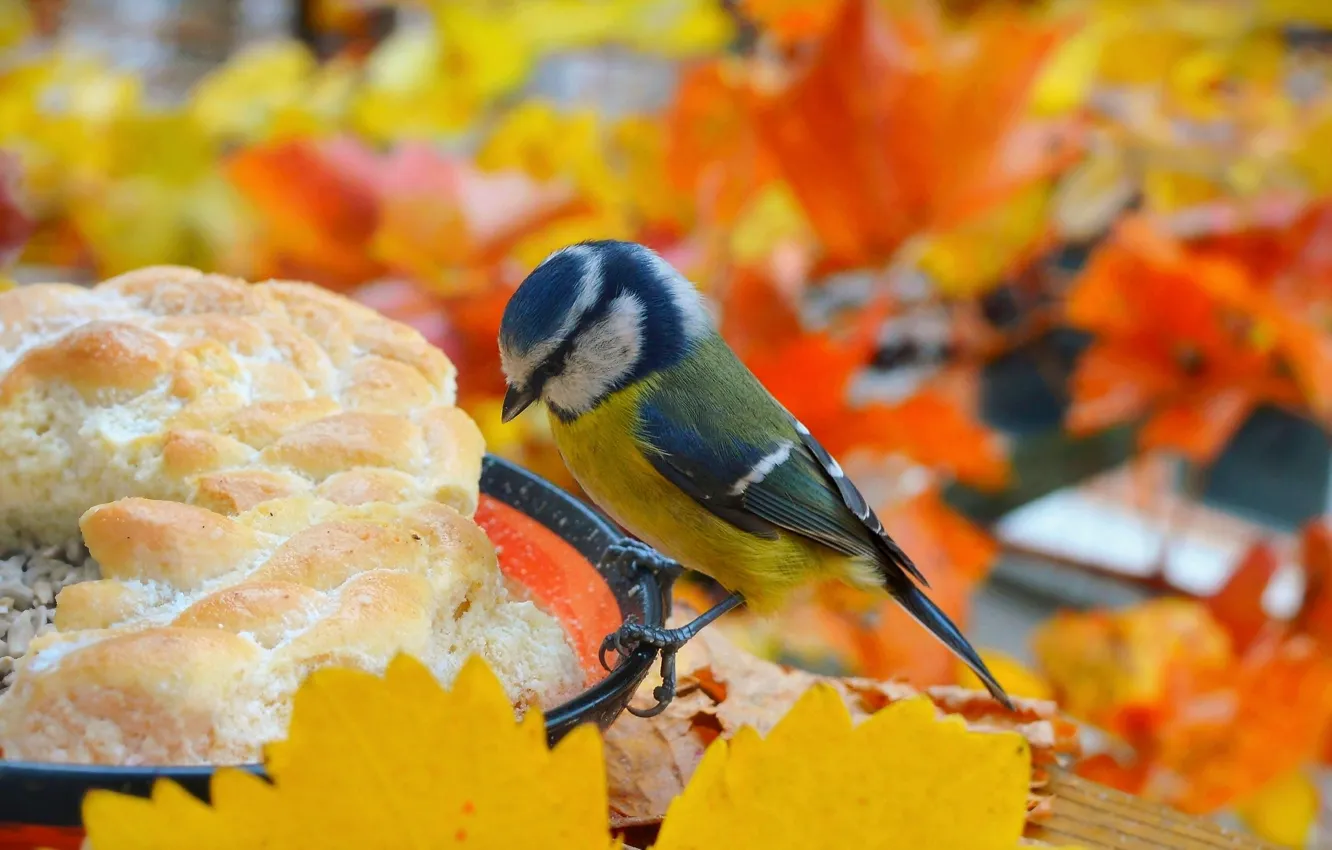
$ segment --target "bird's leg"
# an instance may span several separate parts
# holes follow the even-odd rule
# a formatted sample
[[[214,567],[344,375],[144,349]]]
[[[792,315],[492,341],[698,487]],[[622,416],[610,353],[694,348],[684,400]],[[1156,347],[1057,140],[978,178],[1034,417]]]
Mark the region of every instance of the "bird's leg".
[[[664,617],[669,617],[671,612],[673,584],[683,573],[684,569],[681,565],[661,554],[646,544],[633,539],[626,539],[608,546],[603,559],[609,564],[618,566],[622,568],[639,567],[649,570],[657,576],[662,590],[662,598],[664,609]]]
[[[656,705],[646,710],[628,709],[634,716],[649,717],[662,713],[674,698],[677,686],[676,655],[680,648],[708,625],[723,615],[745,603],[741,593],[733,593],[687,624],[673,629],[647,626],[639,623],[626,623],[618,630],[605,638],[600,648],[599,658],[607,670],[611,669],[606,660],[606,653],[613,648],[621,656],[627,656],[643,645],[651,646],[660,650],[662,660],[661,673],[663,682],[652,693],[658,701]]]

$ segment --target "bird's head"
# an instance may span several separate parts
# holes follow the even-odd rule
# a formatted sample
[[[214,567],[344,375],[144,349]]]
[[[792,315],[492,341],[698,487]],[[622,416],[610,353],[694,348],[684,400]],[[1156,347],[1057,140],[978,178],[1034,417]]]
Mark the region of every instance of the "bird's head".
[[[613,392],[683,359],[698,340],[713,332],[713,325],[696,288],[653,251],[636,243],[606,240],[580,243],[554,252],[527,276],[508,302],[500,325],[499,348],[508,386],[503,408],[503,421],[509,421],[540,398],[557,416],[569,421],[593,408]]]

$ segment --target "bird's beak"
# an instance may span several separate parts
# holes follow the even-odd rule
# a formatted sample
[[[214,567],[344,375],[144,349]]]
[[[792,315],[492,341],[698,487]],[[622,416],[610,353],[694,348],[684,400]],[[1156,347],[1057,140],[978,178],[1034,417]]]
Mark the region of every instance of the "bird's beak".
[[[509,422],[537,400],[537,394],[528,389],[524,389],[510,385],[507,390],[503,400],[502,411],[502,423]]]

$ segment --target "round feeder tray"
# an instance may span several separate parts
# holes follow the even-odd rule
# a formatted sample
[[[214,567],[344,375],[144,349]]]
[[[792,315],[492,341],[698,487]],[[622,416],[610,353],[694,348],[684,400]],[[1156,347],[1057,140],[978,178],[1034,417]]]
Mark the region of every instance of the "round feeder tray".
[[[80,832],[82,798],[91,789],[106,789],[147,797],[155,780],[169,777],[206,802],[210,779],[216,768],[209,766],[142,766],[132,767],[9,761],[0,759],[0,846],[11,840],[34,840],[37,846],[79,846],[68,842]],[[619,607],[618,625],[629,619],[650,625],[664,625],[665,591],[655,572],[630,561],[603,558],[610,546],[625,539],[614,527],[586,505],[554,485],[502,459],[487,454],[482,465],[481,491],[484,496],[537,522],[536,533],[567,544],[592,565],[608,587]],[[548,711],[545,717],[547,735],[552,745],[577,725],[593,722],[605,730],[623,711],[658,656],[655,648],[643,647],[619,661],[613,671],[574,698]],[[263,776],[261,765],[245,765],[240,767]],[[531,541],[540,548],[540,539]]]

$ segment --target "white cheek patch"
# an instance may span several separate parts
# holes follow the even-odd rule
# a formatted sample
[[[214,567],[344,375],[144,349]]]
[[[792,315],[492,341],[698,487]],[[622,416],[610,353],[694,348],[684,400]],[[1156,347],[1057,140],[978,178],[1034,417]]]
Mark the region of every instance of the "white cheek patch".
[[[615,385],[632,372],[639,359],[643,341],[644,304],[632,293],[622,293],[610,302],[607,315],[578,336],[561,373],[546,382],[543,394],[546,400],[557,407],[576,415],[591,409]]]
[[[562,321],[554,333],[520,356],[501,347],[501,366],[511,386],[525,386],[534,370],[561,345],[577,325],[585,313],[595,305],[600,297],[604,284],[601,256],[588,246],[575,245],[552,252],[536,269],[542,268],[561,257],[568,257],[580,262],[582,270],[575,283],[571,301]]]

